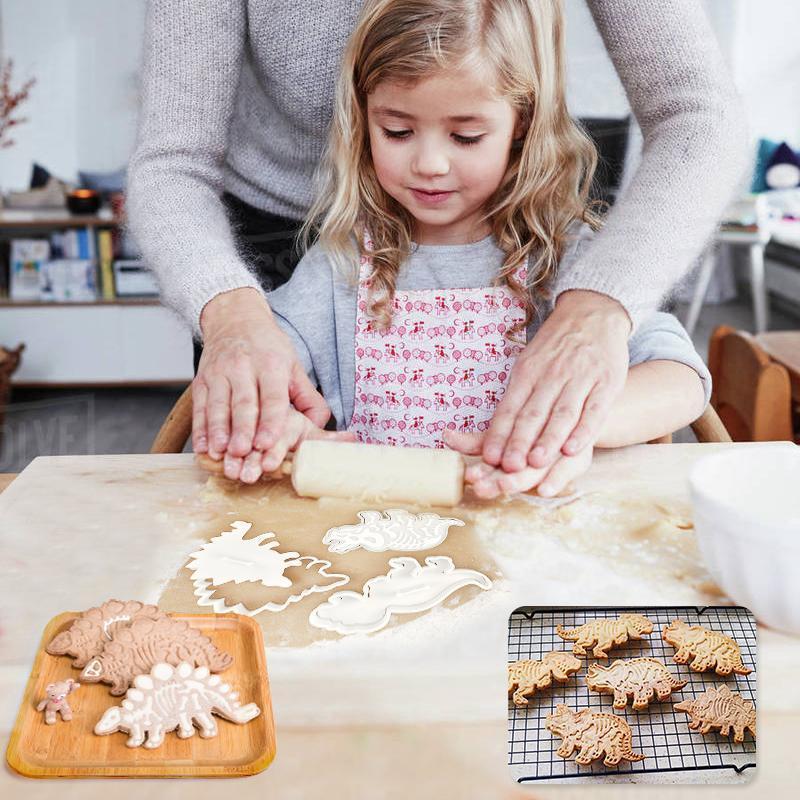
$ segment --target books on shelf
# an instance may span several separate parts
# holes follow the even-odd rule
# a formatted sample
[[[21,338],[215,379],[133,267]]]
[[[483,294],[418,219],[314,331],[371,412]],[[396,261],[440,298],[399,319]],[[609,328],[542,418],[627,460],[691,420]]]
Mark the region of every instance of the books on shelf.
[[[9,239],[7,258],[0,258],[0,295],[7,294],[12,301],[45,302],[89,302],[99,299],[111,301],[119,297],[157,297],[159,293],[157,284],[152,274],[145,267],[137,252],[123,238],[118,229],[77,227],[54,231],[45,237]]]
[[[42,273],[43,268],[50,258],[50,242],[46,239],[16,239],[11,242],[9,271],[10,269],[9,291],[10,297],[15,300],[40,300]]]
[[[40,276],[40,294],[39,299],[46,302],[91,302],[97,298],[97,291],[95,279],[96,267],[94,260],[88,259],[52,259],[44,263]]]

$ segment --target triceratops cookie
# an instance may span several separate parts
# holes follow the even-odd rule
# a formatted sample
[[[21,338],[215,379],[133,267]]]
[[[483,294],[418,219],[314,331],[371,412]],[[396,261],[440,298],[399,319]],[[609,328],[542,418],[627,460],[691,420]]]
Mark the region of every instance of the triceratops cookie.
[[[69,655],[73,657],[73,667],[81,669],[94,657],[100,653],[106,643],[112,639],[115,632],[121,628],[129,626],[133,620],[140,618],[157,619],[167,616],[154,605],[147,605],[137,601],[121,601],[111,599],[97,607],[90,608],[79,616],[66,631],[57,634],[47,646],[46,651],[52,655]]]
[[[684,664],[694,657],[689,666],[694,671],[701,672],[713,669],[719,675],[728,675],[732,673],[746,675],[753,671],[743,665],[739,646],[732,638],[722,633],[710,630],[698,625],[690,626],[682,620],[676,619],[663,629],[662,639],[676,648],[674,659],[677,664]]]
[[[81,681],[88,683],[102,682],[111,684],[111,695],[123,695],[136,675],[148,673],[155,664],[162,662],[177,665],[182,662],[188,662],[196,666],[206,666],[211,672],[219,672],[228,668],[233,661],[232,656],[218,649],[210,639],[183,621],[166,616],[157,620],[137,619],[128,627],[117,631],[112,641],[108,642],[100,653],[88,663],[81,674]]]
[[[674,705],[676,710],[685,712],[690,715],[689,728],[707,734],[713,728],[719,728],[721,735],[728,736],[732,727],[734,732],[734,742],[743,743],[746,727],[750,730],[754,739],[756,735],[756,711],[753,703],[746,700],[738,693],[731,691],[725,684],[717,688],[712,688],[692,699],[683,701]]]
[[[655,693],[660,701],[670,697],[671,692],[686,685],[687,681],[680,681],[672,676],[666,666],[654,658],[641,657],[628,660],[616,660],[608,667],[595,664],[589,666],[586,681],[588,689],[602,693],[612,693],[614,697],[613,705],[614,709],[624,709],[627,705],[628,697],[632,696],[632,708],[638,710],[646,709]]]
[[[558,704],[554,712],[547,715],[544,726],[552,733],[563,738],[562,744],[556,752],[563,758],[569,758],[576,748],[579,752],[575,759],[576,763],[586,765],[605,755],[603,763],[607,766],[617,766],[621,760],[634,761],[643,760],[646,756],[632,752],[632,736],[630,727],[624,719],[613,714],[592,712],[588,708],[577,712],[571,711],[566,705]]]
[[[562,682],[566,682],[572,673],[579,671],[581,667],[581,661],[567,652],[559,651],[553,651],[544,655],[541,660],[519,660],[508,665],[508,695],[513,697],[513,702],[517,705],[527,705],[528,701],[525,696],[533,696],[537,689],[542,689],[551,685],[552,679]]]
[[[632,613],[624,613],[616,618],[602,618],[593,620],[571,630],[565,630],[561,625],[557,625],[556,632],[562,639],[575,642],[571,651],[577,655],[586,655],[586,648],[595,645],[592,652],[596,658],[608,658],[606,651],[616,645],[625,644],[629,639],[641,639],[645,635],[649,635],[653,630],[653,623],[643,615]]]

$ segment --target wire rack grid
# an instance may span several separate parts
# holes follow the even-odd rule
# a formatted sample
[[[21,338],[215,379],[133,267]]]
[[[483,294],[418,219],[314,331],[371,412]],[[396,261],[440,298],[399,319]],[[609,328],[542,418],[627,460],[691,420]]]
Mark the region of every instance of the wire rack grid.
[[[738,607],[590,608],[530,608],[517,609],[509,618],[508,639],[508,661],[536,659],[553,650],[571,650],[572,643],[563,640],[554,632],[557,625],[572,629],[595,618],[612,617],[625,612],[642,613],[654,623],[652,635],[610,649],[608,660],[595,659],[589,650],[580,672],[564,684],[553,682],[552,686],[530,697],[528,707],[517,707],[509,701],[508,724],[508,758],[516,773],[530,773],[516,779],[521,782],[592,775],[625,774],[706,770],[734,770],[739,773],[756,765],[756,744],[748,730],[741,745],[715,731],[703,735],[688,728],[689,715],[674,710],[673,704],[699,695],[708,689],[724,685],[756,704],[756,630],[754,617],[747,609]],[[562,740],[545,729],[545,718],[560,702],[574,710],[587,709],[621,715],[631,727],[633,751],[647,756],[642,762],[623,762],[617,767],[606,767],[600,759],[587,766],[576,765],[573,757],[564,760],[555,753]],[[646,656],[655,658],[667,665],[672,675],[689,682],[664,701],[653,700],[646,710],[634,711],[629,702],[625,710],[614,710],[612,695],[589,691],[585,679],[589,663],[608,665],[616,659],[626,659]],[[739,644],[744,665],[753,670],[749,675],[722,677],[713,672],[698,673],[673,661],[674,648],[661,639],[662,628],[677,618],[727,634]]]

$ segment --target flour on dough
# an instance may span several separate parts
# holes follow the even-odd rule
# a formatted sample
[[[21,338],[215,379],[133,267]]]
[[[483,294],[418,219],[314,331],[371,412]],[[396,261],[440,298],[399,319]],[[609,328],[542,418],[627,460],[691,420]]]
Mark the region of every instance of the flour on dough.
[[[326,592],[349,582],[349,576],[327,572],[332,562],[293,552],[282,553],[277,551],[279,544],[273,532],[267,532],[249,539],[244,538],[252,526],[250,522],[236,521],[231,523],[231,529],[215,537],[191,555],[187,567],[191,572],[198,605],[212,607],[217,614],[231,612],[254,616],[263,611],[280,611],[313,592]],[[291,595],[282,603],[268,602],[252,610],[241,603],[228,606],[224,597],[213,597],[216,588],[230,582],[237,584],[245,582],[259,583],[267,587],[290,588],[293,582],[284,574],[287,567],[300,567],[306,570],[315,570],[320,576],[320,582]]]
[[[402,509],[391,508],[383,512],[372,510],[357,512],[361,522],[353,525],[344,525],[330,529],[323,538],[323,543],[328,545],[329,552],[342,554],[360,548],[373,552],[396,551],[416,551],[434,548],[447,538],[449,526],[465,526],[461,519],[442,517],[435,513],[426,513],[414,514]]]
[[[390,570],[385,576],[378,576],[367,581],[361,594],[351,591],[337,592],[311,612],[309,619],[310,625],[344,634],[377,632],[388,623],[392,614],[414,613],[430,609],[461,588],[472,584],[486,590],[492,585],[488,577],[474,570],[455,567],[452,559],[446,556],[428,556],[423,567],[416,559],[409,557],[397,557],[389,560]]]

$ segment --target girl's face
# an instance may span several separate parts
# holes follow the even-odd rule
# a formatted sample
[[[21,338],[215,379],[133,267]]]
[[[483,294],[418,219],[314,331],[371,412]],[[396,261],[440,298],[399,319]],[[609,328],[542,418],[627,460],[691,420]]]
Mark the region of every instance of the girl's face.
[[[416,222],[413,239],[421,244],[454,244],[474,241],[490,233],[488,222],[478,222],[486,202],[498,187],[506,171],[512,140],[521,135],[517,113],[509,102],[495,95],[485,76],[473,69],[443,70],[412,85],[384,81],[368,96],[367,107],[371,153],[377,177],[384,190],[411,213]]]

